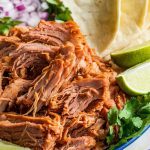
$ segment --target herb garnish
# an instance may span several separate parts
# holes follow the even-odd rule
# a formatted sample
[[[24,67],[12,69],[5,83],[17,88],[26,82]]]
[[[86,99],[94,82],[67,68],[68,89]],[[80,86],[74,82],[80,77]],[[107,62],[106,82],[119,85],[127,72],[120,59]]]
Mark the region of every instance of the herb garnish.
[[[15,26],[16,25],[20,24],[21,22],[22,21],[14,20],[13,20],[9,17],[3,17],[5,18],[0,18],[0,34],[3,35],[7,35],[9,33],[9,29]]]
[[[111,109],[108,113],[109,129],[109,133],[107,137],[107,142],[110,146],[110,148],[108,149],[112,150],[124,143],[125,143],[130,139],[139,135],[146,126],[150,124],[150,92],[149,94],[142,96],[133,97],[129,100],[127,102],[122,110],[119,110],[116,108]],[[119,127],[118,140],[117,144],[113,144],[115,141],[115,136],[114,127],[117,126]]]
[[[65,21],[72,20],[71,13],[71,12],[68,8],[64,6],[63,2],[62,2],[59,0],[46,0],[49,6],[48,10],[47,10],[49,13],[50,14],[48,20],[58,20]]]

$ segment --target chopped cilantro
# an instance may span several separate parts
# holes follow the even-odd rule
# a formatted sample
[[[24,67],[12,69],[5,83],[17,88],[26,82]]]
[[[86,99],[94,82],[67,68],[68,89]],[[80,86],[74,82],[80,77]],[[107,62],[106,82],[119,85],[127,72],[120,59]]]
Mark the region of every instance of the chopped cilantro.
[[[47,0],[47,1],[49,4],[58,5],[60,3],[56,0]]]
[[[49,6],[48,10],[47,10],[49,13],[50,14],[48,20],[56,20],[54,21],[58,20],[65,21],[72,20],[71,13],[71,12],[68,8],[64,6],[63,2],[62,2],[59,0],[46,0]]]
[[[5,18],[0,18],[0,34],[3,35],[7,35],[9,31],[9,29],[15,26],[16,25],[20,24],[21,22],[22,21],[14,20],[13,20],[9,17],[3,17]]]
[[[118,123],[118,110],[115,106],[115,108],[110,110],[108,114],[109,124],[111,125],[115,124],[114,125]]]
[[[136,136],[139,136],[142,131],[146,126],[150,124],[150,93],[148,94],[143,96],[133,97],[127,101],[127,102],[122,110],[117,110],[117,108],[116,107],[111,109],[110,110],[108,113],[108,119],[110,127],[109,128],[109,133],[107,137],[107,142],[110,147],[109,149],[112,150],[124,143],[128,141],[130,139]],[[114,134],[114,126],[116,126],[116,124],[119,128],[118,138],[118,142],[116,144],[115,142],[116,140]]]
[[[107,136],[106,141],[107,139],[107,143],[111,143],[113,141],[114,137],[114,133],[113,126],[110,126],[109,129],[109,136]]]
[[[133,126],[137,128],[141,128],[141,127],[143,123],[142,119],[139,117],[134,117],[130,120],[132,120]]]

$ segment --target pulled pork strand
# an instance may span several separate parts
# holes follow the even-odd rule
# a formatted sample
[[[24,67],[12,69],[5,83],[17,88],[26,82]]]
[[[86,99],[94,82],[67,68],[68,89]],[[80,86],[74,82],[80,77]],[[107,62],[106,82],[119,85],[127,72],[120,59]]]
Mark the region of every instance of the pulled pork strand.
[[[122,109],[126,101],[125,95],[118,86],[115,79],[117,72],[112,69],[111,65],[98,56],[96,54],[87,44],[84,37],[81,33],[78,26],[73,21],[62,23],[41,21],[38,26],[33,28],[29,27],[15,27],[10,31],[9,36],[0,36],[0,114],[0,139],[8,141],[25,147],[29,147],[35,150],[89,150],[104,149],[106,148],[105,141],[108,131],[107,113],[112,106],[116,106],[120,109]]]

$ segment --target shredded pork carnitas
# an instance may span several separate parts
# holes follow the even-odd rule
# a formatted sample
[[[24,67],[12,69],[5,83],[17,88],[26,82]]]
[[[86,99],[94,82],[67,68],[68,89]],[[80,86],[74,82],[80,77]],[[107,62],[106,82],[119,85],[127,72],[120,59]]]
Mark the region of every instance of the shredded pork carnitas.
[[[8,141],[25,147],[29,147],[36,150],[99,150],[105,148],[105,140],[108,130],[107,121],[107,113],[109,109],[116,105],[120,109],[122,108],[126,100],[124,95],[116,83],[115,77],[118,74],[112,69],[110,64],[103,61],[100,57],[96,56],[95,52],[89,48],[77,25],[73,22],[59,23],[41,21],[37,27],[33,28],[21,27],[17,27],[11,30],[9,36],[1,36],[0,39],[0,139]]]

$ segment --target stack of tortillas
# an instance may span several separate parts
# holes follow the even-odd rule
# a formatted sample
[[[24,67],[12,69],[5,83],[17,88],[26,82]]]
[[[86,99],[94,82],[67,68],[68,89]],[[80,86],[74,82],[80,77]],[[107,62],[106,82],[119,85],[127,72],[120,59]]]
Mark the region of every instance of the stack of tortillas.
[[[91,47],[97,50],[101,56],[106,56],[110,54],[110,52],[114,51],[135,45],[143,43],[145,41],[149,41],[150,39],[150,0],[63,0],[64,4],[71,10],[73,19],[77,22]]]

